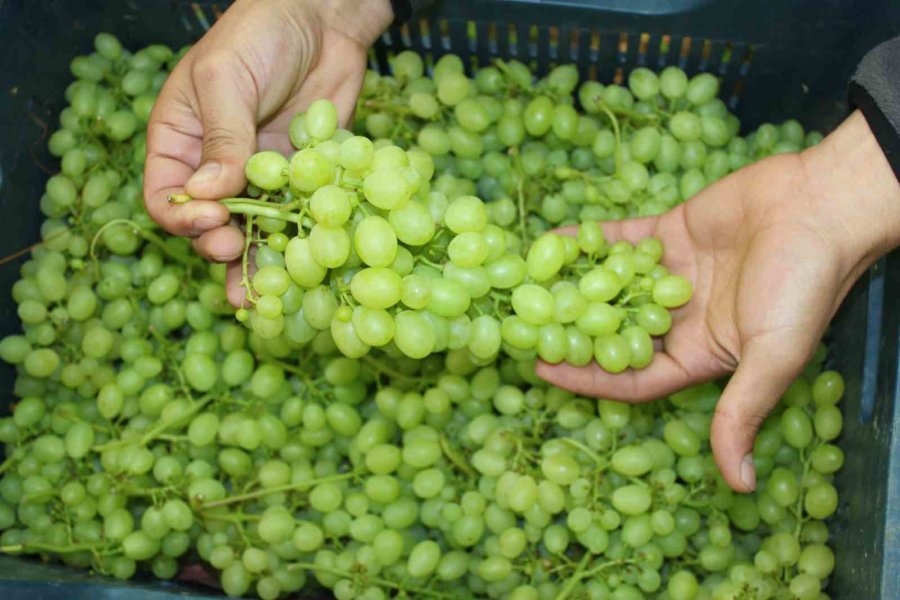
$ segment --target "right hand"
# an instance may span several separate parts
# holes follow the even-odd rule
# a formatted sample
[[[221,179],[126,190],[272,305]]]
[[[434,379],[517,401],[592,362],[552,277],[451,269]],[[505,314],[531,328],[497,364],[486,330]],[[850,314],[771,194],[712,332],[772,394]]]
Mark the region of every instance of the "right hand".
[[[150,216],[171,234],[194,237],[195,250],[210,260],[230,263],[227,281],[228,299],[237,307],[243,302],[245,292],[239,287],[240,268],[236,261],[243,249],[243,236],[226,209],[215,200],[238,194],[245,186],[244,163],[258,148],[291,152],[288,130],[290,119],[318,99],[327,98],[336,104],[341,125],[350,122],[365,73],[368,49],[394,17],[389,0],[237,0],[177,65],[162,89],[149,121],[144,186],[145,203]],[[186,193],[196,200],[180,205],[169,203],[168,195]]]

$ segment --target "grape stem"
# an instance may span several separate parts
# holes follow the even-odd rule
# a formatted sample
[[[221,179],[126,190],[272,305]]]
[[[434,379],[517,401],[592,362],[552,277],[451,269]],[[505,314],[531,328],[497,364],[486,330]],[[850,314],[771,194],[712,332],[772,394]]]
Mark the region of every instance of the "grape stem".
[[[360,471],[351,471],[346,473],[329,476],[321,478],[266,488],[243,494],[209,502],[202,503],[199,508],[204,509],[212,508],[251,500],[273,494],[290,491],[294,491],[302,488],[329,482],[352,478],[360,474]]]
[[[631,109],[621,108],[614,108],[610,107],[611,111],[615,114],[626,118],[633,121],[654,122],[659,121],[660,116],[671,116],[670,114],[658,109],[656,113],[642,113]],[[602,100],[600,100],[601,107],[608,105]]]
[[[242,260],[241,264],[242,272],[241,286],[246,290],[246,299],[253,304],[255,304],[255,300],[253,296],[249,275],[249,265],[248,265],[253,226],[253,215],[247,215],[246,222],[246,228],[244,242],[244,246],[242,254]]]
[[[412,587],[407,587],[389,580],[377,577],[363,576],[369,582],[382,586],[388,587],[405,592],[409,592],[418,595],[451,600],[455,600],[455,596],[450,595],[424,588]],[[301,562],[288,565],[288,570],[305,570],[318,571],[348,579],[353,579],[360,574],[341,570],[312,563],[303,563]]]
[[[26,502],[38,499],[41,499],[51,497],[57,495],[58,491],[54,488],[50,488],[33,494],[23,495],[20,502]]]
[[[803,517],[803,503],[804,495],[799,493],[795,511],[795,515],[797,519],[795,534],[795,538],[799,539],[803,524],[805,519]],[[806,455],[803,448],[799,448],[799,456],[800,460],[803,465],[803,471],[800,480],[801,482],[805,480],[809,472],[810,460]]]
[[[249,215],[268,218],[290,222],[297,224],[301,224],[301,214],[289,212],[283,210],[275,205],[268,202],[269,206],[263,206],[249,199],[239,198],[228,198],[220,201],[233,214]]]
[[[392,377],[406,380],[412,382],[420,381],[419,379],[402,373],[384,365],[369,355],[365,355],[361,359],[370,365],[382,374],[388,375]]]
[[[415,260],[423,263],[433,268],[438,269],[442,269],[441,265],[437,264],[427,258],[423,255],[418,255]]]
[[[11,554],[23,552],[27,549],[31,549],[59,554],[86,551],[94,551],[104,546],[101,544],[90,544],[86,543],[63,546],[38,542],[25,542],[13,545],[0,546],[0,553]]]
[[[517,194],[519,218],[520,234],[522,240],[526,240],[526,216],[524,192],[524,178],[520,172],[516,173],[519,175],[516,188],[517,190]]]
[[[589,448],[580,442],[572,438],[561,438],[561,441],[581,451],[591,458],[598,466],[605,468],[608,463],[602,459],[602,458]]]
[[[620,172],[621,161],[620,154],[618,151],[621,146],[621,138],[618,120],[615,115],[605,104],[601,103],[600,108],[610,120],[614,132],[616,148],[616,151],[614,155],[616,168],[616,173]]]
[[[565,600],[569,596],[580,581],[593,576],[608,568],[622,564],[628,564],[633,561],[609,561],[596,566],[587,571],[586,568],[592,557],[591,552],[586,552],[576,569],[567,581],[566,584],[555,598],[555,600]]]
[[[587,574],[585,570],[591,558],[591,552],[585,552],[585,554],[579,563],[576,569],[569,578],[564,586],[560,591],[555,598],[555,600],[565,600],[569,596],[581,579],[585,577]]]
[[[455,450],[450,445],[448,436],[446,434],[442,434],[439,439],[439,444],[442,451],[445,456],[453,465],[467,476],[473,479],[476,475],[475,472]]]
[[[30,252],[36,248],[40,247],[56,238],[68,233],[72,233],[70,229],[64,228],[50,234],[45,237],[40,241],[18,250],[0,258],[0,267]]]
[[[106,223],[97,231],[92,239],[89,250],[90,257],[96,264],[98,259],[96,253],[96,245],[104,231],[114,226],[123,225],[128,225],[132,227],[135,233],[144,239],[160,248],[167,256],[180,263],[187,268],[192,268],[197,266],[201,263],[192,257],[186,256],[181,254],[173,253],[167,245],[164,239],[151,232],[144,229],[139,225],[130,219],[115,219]]]
[[[212,398],[208,396],[200,400],[193,403],[193,405],[174,419],[160,422],[152,429],[148,431],[143,435],[138,443],[141,446],[145,446],[155,439],[170,427],[178,423],[182,422],[187,418],[195,414],[205,406]],[[116,441],[92,447],[95,452],[126,445],[132,441],[130,440],[121,439]]]
[[[242,513],[231,513],[201,512],[199,517],[206,519],[218,520],[239,523],[246,521],[257,521],[261,519],[262,515],[250,515]]]

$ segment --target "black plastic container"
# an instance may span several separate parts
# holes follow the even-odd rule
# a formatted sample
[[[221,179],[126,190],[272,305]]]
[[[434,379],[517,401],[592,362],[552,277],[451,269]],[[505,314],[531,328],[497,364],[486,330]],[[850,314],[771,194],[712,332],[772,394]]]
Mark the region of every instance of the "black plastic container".
[[[384,69],[389,53],[410,46],[433,60],[447,52],[459,53],[471,66],[488,63],[493,57],[516,58],[544,72],[553,64],[576,63],[584,76],[607,81],[641,65],[657,68],[676,63],[691,73],[705,69],[722,77],[725,99],[747,127],[798,116],[805,126],[829,130],[846,115],[845,84],[865,50],[900,32],[900,4],[886,0],[446,0],[439,9],[400,29],[392,28],[372,54],[372,67]],[[900,395],[900,253],[883,259],[856,285],[836,318],[828,336],[831,364],[846,376],[845,426],[841,441],[847,464],[837,478],[842,502],[831,529],[838,562],[828,591],[833,598],[900,599],[900,410],[894,410]],[[53,131],[70,76],[67,64],[76,53],[88,52],[97,31],[114,31],[129,48],[159,42],[177,47],[198,39],[228,4],[171,0],[122,0],[111,2],[80,0],[0,0],[0,37],[6,46],[0,60],[0,257],[38,242],[39,202],[47,176],[57,168],[45,149],[48,132]],[[208,590],[146,581],[123,583],[68,569],[0,555],[0,598],[53,600],[206,597]],[[0,335],[10,334],[19,326],[9,289],[18,277],[17,261],[0,266]],[[12,369],[0,367],[0,410],[12,402]]]

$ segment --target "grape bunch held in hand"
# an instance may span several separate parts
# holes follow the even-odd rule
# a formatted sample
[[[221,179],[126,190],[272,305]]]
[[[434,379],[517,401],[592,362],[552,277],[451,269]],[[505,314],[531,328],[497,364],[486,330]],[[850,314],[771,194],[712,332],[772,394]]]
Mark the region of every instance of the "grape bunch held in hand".
[[[237,314],[265,339],[285,335],[293,344],[307,344],[325,330],[341,353],[354,359],[363,356],[372,348],[393,345],[401,354],[420,359],[434,352],[466,348],[477,361],[493,361],[503,347],[519,358],[535,355],[550,363],[565,361],[582,367],[594,359],[610,373],[647,366],[653,358],[652,336],[663,336],[672,325],[669,310],[689,302],[692,284],[659,264],[664,249],[658,239],[648,238],[633,246],[624,240],[609,246],[597,222],[582,223],[575,237],[545,232],[522,254],[526,241],[492,223],[487,206],[475,196],[463,195],[449,201],[443,193],[431,189],[433,158],[419,149],[406,150],[337,129],[336,109],[323,99],[292,121],[291,137],[298,150],[290,160],[273,151],[258,152],[245,165],[252,197],[223,200],[233,213],[246,215],[248,238],[243,258],[247,308]],[[255,272],[250,275],[250,248],[255,248]]]

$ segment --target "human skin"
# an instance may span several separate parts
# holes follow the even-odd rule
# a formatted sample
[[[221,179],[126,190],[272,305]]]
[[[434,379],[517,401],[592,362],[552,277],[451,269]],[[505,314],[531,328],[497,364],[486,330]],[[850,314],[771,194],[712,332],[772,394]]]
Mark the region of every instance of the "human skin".
[[[243,237],[226,208],[215,200],[238,194],[246,185],[244,163],[256,150],[266,149],[291,151],[288,130],[290,119],[320,97],[335,102],[341,124],[350,122],[365,73],[367,51],[394,17],[389,0],[237,0],[176,66],[160,93],[149,122],[144,187],[145,204],[151,217],[171,234],[193,237],[196,251],[210,260],[230,263],[226,287],[232,304],[239,305],[245,293],[239,288],[240,266],[234,261],[243,250]],[[196,200],[183,204],[170,203],[169,195],[186,193]]]
[[[671,330],[663,339],[663,348],[647,368],[611,375],[595,364],[584,367],[539,363],[537,373],[549,382],[584,395],[631,402],[651,401],[683,388],[734,373],[717,404],[711,430],[711,444],[720,472],[734,490],[748,492],[756,485],[751,453],[757,430],[789,384],[797,377],[810,359],[829,322],[853,284],[876,259],[900,245],[900,186],[862,114],[856,111],[821,143],[799,154],[775,156],[746,167],[713,184],[683,204],[659,216],[602,224],[610,242],[655,236],[665,244],[664,266],[694,282],[693,300],[675,312]]]

